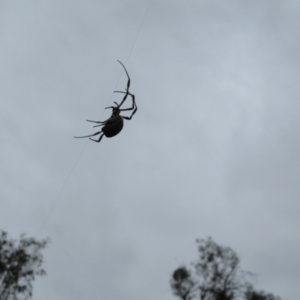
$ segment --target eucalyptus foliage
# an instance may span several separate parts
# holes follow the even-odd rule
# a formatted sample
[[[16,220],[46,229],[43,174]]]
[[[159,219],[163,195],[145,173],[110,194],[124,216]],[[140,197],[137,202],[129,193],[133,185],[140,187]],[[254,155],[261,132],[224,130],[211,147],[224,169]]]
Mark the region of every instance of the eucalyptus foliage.
[[[183,266],[179,267],[174,271],[170,282],[173,293],[182,300],[194,300],[192,299],[206,300],[280,300],[280,298],[273,295],[262,292],[255,291],[248,279],[252,277],[252,273],[241,270],[240,265],[240,260],[236,252],[229,247],[220,246],[210,238],[197,240],[199,256],[198,260],[192,263],[190,268]]]
[[[26,300],[32,297],[32,282],[35,278],[35,276],[42,276],[47,273],[42,268],[43,257],[41,250],[45,248],[48,242],[48,240],[37,241],[37,239],[25,237],[25,235],[21,235],[19,241],[9,239],[6,232],[0,230],[0,300]]]

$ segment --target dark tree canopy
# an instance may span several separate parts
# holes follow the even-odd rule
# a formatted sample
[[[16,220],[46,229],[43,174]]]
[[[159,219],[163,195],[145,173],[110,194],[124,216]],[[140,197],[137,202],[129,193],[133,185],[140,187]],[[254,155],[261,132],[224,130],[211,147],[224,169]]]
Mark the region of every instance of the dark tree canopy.
[[[21,234],[20,240],[18,242],[14,240],[10,239],[9,240],[6,232],[0,231],[0,300],[10,300],[29,299],[32,295],[32,282],[35,278],[36,275],[46,275],[45,271],[41,268],[43,260],[43,256],[40,251],[47,246],[48,240],[37,241],[35,238],[28,238]]]
[[[197,240],[199,254],[199,258],[196,262],[192,263],[192,267],[190,270],[185,266],[181,266],[174,271],[171,280],[171,287],[174,294],[183,300],[190,300],[194,299],[207,300],[237,300],[241,299],[250,300],[281,300],[273,295],[255,291],[252,286],[247,280],[252,274],[248,272],[242,271],[239,266],[240,262],[238,256],[231,248],[221,246],[214,242],[211,238],[203,239]]]
[[[265,293],[264,291],[255,291],[253,287],[250,285],[249,285],[246,292],[245,293],[245,299],[248,300],[280,300],[280,297],[274,295],[269,293]]]
[[[194,288],[196,284],[189,271],[184,267],[181,267],[174,271],[171,281],[171,284],[174,294],[183,300],[190,300],[193,298],[194,294]]]

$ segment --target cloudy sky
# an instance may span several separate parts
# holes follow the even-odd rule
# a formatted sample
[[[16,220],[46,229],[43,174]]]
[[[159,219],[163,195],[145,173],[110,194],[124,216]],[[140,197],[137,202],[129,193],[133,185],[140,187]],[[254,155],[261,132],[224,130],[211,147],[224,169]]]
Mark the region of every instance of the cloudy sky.
[[[0,228],[16,238],[22,233],[39,238],[49,237],[52,242],[44,253],[47,276],[35,280],[33,300],[125,299],[140,300],[175,300],[169,288],[169,281],[172,271],[181,264],[188,264],[197,258],[195,239],[210,236],[218,243],[232,247],[241,258],[242,269],[257,273],[257,287],[291,300],[299,300],[300,264],[300,187],[299,98],[300,56],[300,6],[298,1],[226,0],[109,0],[28,0],[10,1],[0,0],[0,127],[1,191]],[[112,95],[115,89],[124,90],[127,80],[117,58],[125,64],[132,79],[131,90],[136,96],[138,110],[132,121],[126,121],[123,131],[112,139],[103,138],[100,144],[72,137],[97,132],[85,119],[104,120],[111,114],[105,107],[122,98],[120,94]]]

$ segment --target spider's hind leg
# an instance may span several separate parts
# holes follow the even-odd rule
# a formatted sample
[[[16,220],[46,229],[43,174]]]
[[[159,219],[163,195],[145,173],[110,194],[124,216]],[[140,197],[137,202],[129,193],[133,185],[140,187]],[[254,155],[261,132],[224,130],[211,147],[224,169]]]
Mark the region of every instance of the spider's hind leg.
[[[100,124],[104,124],[106,122],[102,121],[96,121],[90,120],[86,120],[86,121]],[[100,126],[100,125],[99,124],[99,126]]]
[[[100,131],[98,132],[95,133],[95,134],[84,136],[78,136],[80,137],[74,136],[74,138],[84,138],[98,135],[99,134],[104,132]]]
[[[88,138],[91,140],[99,143],[104,135],[104,133],[102,133],[102,135],[98,138],[100,139],[96,140],[91,138]]]

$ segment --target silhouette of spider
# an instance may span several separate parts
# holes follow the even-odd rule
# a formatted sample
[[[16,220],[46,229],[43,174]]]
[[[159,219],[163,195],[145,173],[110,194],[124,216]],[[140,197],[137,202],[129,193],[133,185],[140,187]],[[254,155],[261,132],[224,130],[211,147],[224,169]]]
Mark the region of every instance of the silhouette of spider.
[[[116,93],[121,93],[125,94],[120,104],[113,102],[117,105],[115,106],[106,107],[106,109],[112,108],[112,114],[110,118],[105,121],[96,121],[88,120],[86,121],[95,123],[99,124],[92,127],[96,127],[103,126],[101,130],[91,135],[75,137],[76,138],[84,138],[89,137],[89,139],[96,142],[100,142],[103,136],[105,136],[108,138],[115,136],[120,133],[123,128],[124,123],[123,119],[131,120],[133,116],[137,110],[137,106],[135,102],[135,96],[129,92],[130,82],[130,78],[128,73],[125,67],[119,59],[118,61],[124,69],[128,78],[127,87],[125,92],[121,91],[113,91]],[[121,107],[129,95],[132,99],[132,107],[123,109]],[[132,111],[132,113],[129,117],[119,115],[123,111]],[[99,139],[93,139],[90,137],[100,135]]]

